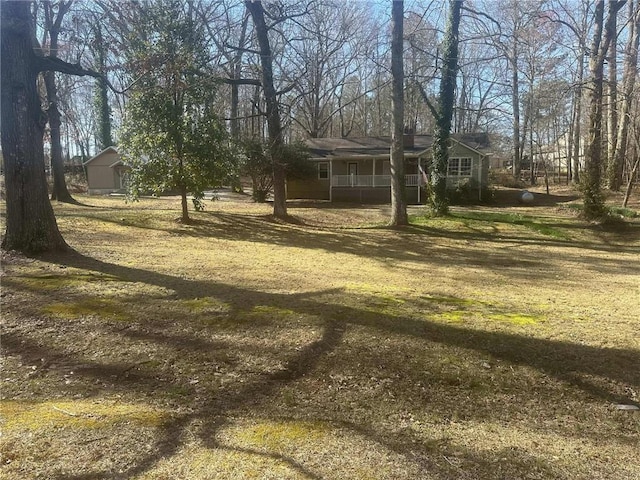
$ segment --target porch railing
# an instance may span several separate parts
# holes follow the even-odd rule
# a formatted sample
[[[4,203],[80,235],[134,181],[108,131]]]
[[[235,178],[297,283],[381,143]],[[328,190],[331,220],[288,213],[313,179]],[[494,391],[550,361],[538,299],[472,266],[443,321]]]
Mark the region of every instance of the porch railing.
[[[331,185],[335,187],[389,187],[391,184],[391,175],[333,175]],[[420,175],[416,174],[405,175],[405,186],[418,186],[420,181]]]

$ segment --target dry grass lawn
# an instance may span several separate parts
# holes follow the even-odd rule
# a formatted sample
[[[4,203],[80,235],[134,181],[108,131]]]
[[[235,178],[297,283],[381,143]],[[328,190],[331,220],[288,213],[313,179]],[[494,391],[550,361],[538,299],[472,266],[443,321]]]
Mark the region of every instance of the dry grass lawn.
[[[85,206],[55,205],[60,228],[75,253],[32,258],[5,252],[2,264],[2,377],[0,477],[8,479],[397,479],[640,479],[640,411],[618,410],[618,404],[640,406],[640,218],[613,229],[585,223],[564,203],[575,197],[562,192],[529,206],[457,207],[450,218],[426,219],[413,207],[413,225],[402,229],[385,228],[386,207],[345,208],[301,203],[290,205],[291,224],[272,220],[269,207],[233,197],[219,200],[195,215],[194,225],[176,224],[179,202],[175,198],[148,199],[133,205],[116,198],[78,197]]]

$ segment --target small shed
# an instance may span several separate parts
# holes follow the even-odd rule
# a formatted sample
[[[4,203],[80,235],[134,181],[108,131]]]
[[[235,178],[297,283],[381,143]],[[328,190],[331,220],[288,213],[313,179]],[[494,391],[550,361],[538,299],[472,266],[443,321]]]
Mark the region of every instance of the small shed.
[[[110,146],[98,153],[83,164],[85,168],[87,176],[89,194],[106,194],[118,192],[124,192],[126,188],[127,177],[130,167],[123,163],[115,146]]]

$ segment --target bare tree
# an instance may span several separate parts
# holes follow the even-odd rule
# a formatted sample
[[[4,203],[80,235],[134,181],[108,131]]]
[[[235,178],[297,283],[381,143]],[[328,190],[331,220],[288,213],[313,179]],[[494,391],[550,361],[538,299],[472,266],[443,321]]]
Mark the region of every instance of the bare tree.
[[[390,225],[395,226],[407,225],[408,221],[405,194],[405,179],[403,135],[404,127],[404,100],[403,37],[404,2],[400,0],[394,0],[392,4],[392,45],[391,50],[392,72],[392,108],[393,126],[391,138],[390,158],[391,188],[391,218]]]
[[[295,114],[291,120],[309,137],[322,137],[329,133],[341,112],[349,103],[342,97],[342,90],[346,83],[357,74],[370,46],[371,32],[366,31],[371,22],[371,12],[368,3],[339,3],[334,0],[324,0],[313,5],[308,14],[298,19],[292,28],[285,61],[290,71],[284,71],[293,87],[290,107]]]
[[[589,67],[590,75],[589,88],[589,136],[587,149],[585,177],[582,185],[585,217],[591,219],[601,218],[605,212],[604,200],[601,189],[602,151],[603,147],[602,142],[603,137],[602,124],[604,69],[604,62],[610,43],[615,38],[615,18],[620,8],[624,5],[625,1],[610,1],[608,4],[606,24],[604,20],[605,1],[600,0],[596,3],[595,18],[595,28],[590,50]]]
[[[245,4],[252,18],[259,47],[262,70],[262,85],[263,93],[266,104],[266,111],[269,139],[269,151],[273,167],[274,216],[278,218],[287,218],[286,193],[286,174],[284,166],[279,160],[284,144],[283,134],[280,115],[280,108],[274,83],[273,74],[273,60],[271,46],[269,38],[269,29],[265,20],[265,12],[261,2],[257,0],[247,0]]]
[[[619,115],[619,122],[617,134],[617,142],[614,154],[609,157],[608,176],[608,184],[610,189],[619,190],[622,183],[623,168],[628,146],[632,99],[638,73],[638,50],[640,42],[640,2],[630,0],[628,5],[629,19],[629,32],[624,57],[622,87],[622,100]]]
[[[68,190],[65,179],[64,162],[61,139],[61,120],[55,71],[48,71],[43,74],[46,91],[48,124],[51,146],[51,165],[53,176],[53,187],[50,199],[68,203],[77,203],[73,198]],[[47,49],[51,57],[58,58],[59,42],[59,36],[61,32],[63,19],[73,4],[73,0],[61,1],[54,3],[48,0],[43,2],[45,26],[45,33],[49,41],[43,46]]]
[[[436,121],[433,146],[433,159],[430,172],[432,193],[431,200],[431,210],[436,215],[442,215],[447,214],[449,209],[447,195],[447,173],[449,156],[448,152],[455,100],[455,91],[458,66],[459,32],[463,0],[451,0],[449,6],[446,29],[442,49],[443,58],[441,72],[441,78],[437,106],[432,105],[425,91],[421,89],[424,100],[429,106]]]

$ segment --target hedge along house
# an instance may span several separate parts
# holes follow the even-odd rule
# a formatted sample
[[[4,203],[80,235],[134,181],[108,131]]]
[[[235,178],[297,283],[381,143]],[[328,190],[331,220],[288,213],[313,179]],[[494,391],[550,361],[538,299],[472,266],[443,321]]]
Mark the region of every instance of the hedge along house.
[[[315,178],[288,180],[287,185],[287,198],[292,199],[315,199],[336,202],[375,203],[391,203],[390,153],[391,137],[355,137],[351,138],[315,138],[305,141],[310,150],[311,160],[317,165]],[[464,184],[478,191],[479,198],[488,184],[489,155],[488,151],[489,143],[487,134],[456,134],[450,139],[449,160],[447,174],[447,186],[452,189]],[[423,188],[427,179],[432,153],[433,135],[404,134],[404,143],[406,196],[408,204],[419,204],[425,201]]]
[[[126,177],[130,167],[124,164],[119,155],[116,147],[110,146],[100,152],[88,160],[83,164],[86,171],[89,194],[106,194],[118,192],[124,192],[126,189]]]

